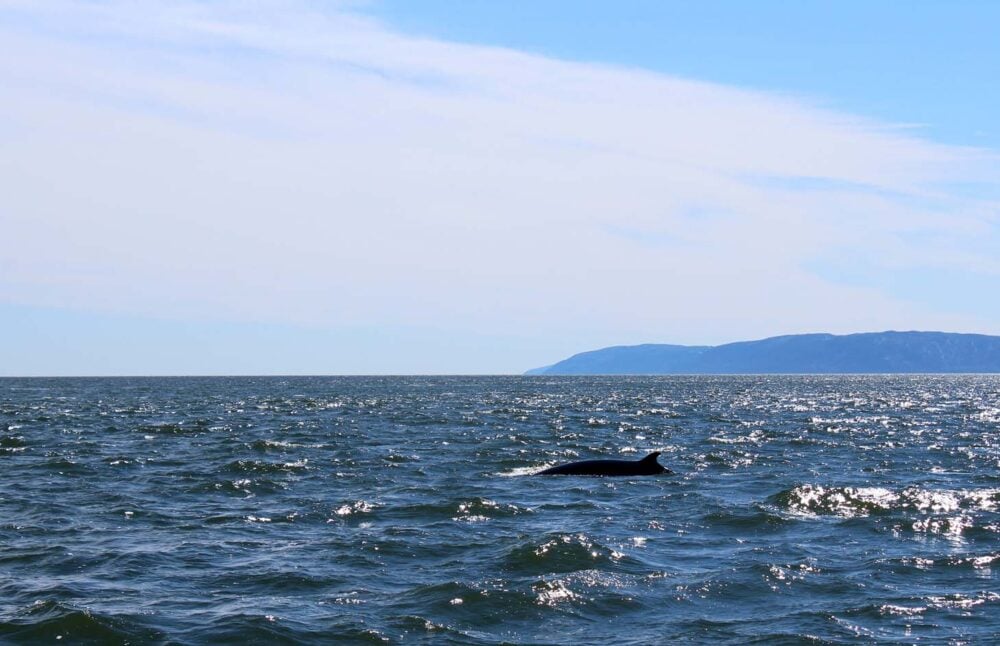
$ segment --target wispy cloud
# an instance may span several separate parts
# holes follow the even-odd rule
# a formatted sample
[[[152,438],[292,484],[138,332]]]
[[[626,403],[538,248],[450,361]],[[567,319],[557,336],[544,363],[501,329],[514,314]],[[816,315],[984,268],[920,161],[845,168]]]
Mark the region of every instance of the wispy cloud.
[[[953,297],[912,299],[913,284],[894,286],[885,272],[911,277],[938,270],[982,280],[1000,279],[998,160],[993,152],[931,143],[904,128],[827,110],[803,100],[609,66],[554,60],[500,48],[443,42],[401,34],[364,16],[364,5],[320,5],[306,2],[28,3],[0,2],[0,299],[10,302],[174,317],[330,325],[424,325],[490,332],[523,330],[558,336],[574,326],[612,341],[714,342],[761,334],[814,330],[847,331],[896,327],[1000,331],[993,306],[955,308]]]

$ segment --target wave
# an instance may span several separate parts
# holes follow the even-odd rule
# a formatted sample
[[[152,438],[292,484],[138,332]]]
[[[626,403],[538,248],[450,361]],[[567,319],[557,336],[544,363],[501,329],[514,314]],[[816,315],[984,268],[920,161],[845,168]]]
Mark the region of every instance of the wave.
[[[417,586],[397,596],[396,603],[398,608],[421,616],[431,612],[436,617],[446,618],[459,624],[472,625],[481,631],[510,625],[513,621],[536,621],[539,616],[539,606],[537,594],[529,587],[521,586],[516,589],[508,582],[500,580],[491,580],[483,583],[471,584],[457,581]],[[490,638],[489,643],[497,643]]]
[[[268,569],[251,573],[241,568],[211,577],[212,585],[225,589],[236,586],[245,591],[263,595],[270,595],[278,593],[302,594],[306,591],[323,590],[344,583],[344,579],[339,577],[312,573],[291,569]]]
[[[15,435],[0,435],[0,455],[17,453],[25,451],[28,445],[23,436]]]
[[[843,614],[850,617],[868,617],[872,618],[889,617],[918,617],[937,612],[951,612],[958,611],[965,612],[975,607],[990,604],[996,604],[1000,599],[1000,594],[990,591],[985,591],[972,595],[968,595],[956,593],[939,595],[932,595],[895,600],[890,603],[875,603],[849,609]]]
[[[504,568],[509,571],[525,574],[545,574],[573,572],[611,566],[630,559],[623,553],[602,544],[581,533],[576,534],[557,533],[547,535],[545,539],[526,542],[508,551],[503,560]]]
[[[507,471],[499,472],[492,474],[499,477],[517,477],[534,475],[534,474],[555,465],[554,461],[535,466],[527,466],[515,467]]]
[[[255,451],[261,452],[276,451],[282,451],[299,446],[290,442],[285,441],[262,439],[258,439],[247,444],[248,447]]]
[[[198,419],[194,420],[177,422],[165,422],[145,424],[140,425],[135,429],[143,434],[162,435],[196,435],[212,429],[212,421],[204,419]]]
[[[459,503],[452,520],[470,522],[488,520],[495,518],[509,517],[532,512],[530,508],[522,507],[512,504],[502,504],[489,499],[479,497]]]
[[[366,514],[375,510],[379,505],[362,500],[358,500],[353,502],[340,505],[332,512],[337,516],[349,516],[357,514]]]
[[[137,458],[124,455],[112,455],[104,458],[103,461],[107,466],[115,466],[120,467],[140,465],[144,465],[147,461],[143,458]]]
[[[507,503],[501,503],[480,496],[471,499],[445,500],[427,503],[415,503],[384,507],[380,514],[384,518],[396,520],[412,520],[424,523],[439,521],[478,522],[514,516],[534,512],[529,508]],[[337,516],[345,517],[360,513],[369,513],[382,505],[373,505],[364,501],[356,501],[338,506],[334,512]]]
[[[740,531],[752,530],[757,531],[763,530],[772,531],[777,531],[790,522],[787,518],[769,511],[763,508],[753,508],[749,509],[727,509],[708,513],[702,518],[711,527],[722,527]]]
[[[284,482],[258,477],[256,478],[239,478],[232,480],[226,479],[198,484],[187,489],[187,493],[219,493],[242,497],[246,497],[257,494],[263,494],[276,493],[286,489],[288,485]]]
[[[425,634],[428,638],[440,643],[468,644],[489,643],[496,643],[492,640],[486,640],[478,639],[469,632],[456,629],[443,623],[437,622],[419,615],[405,615],[392,618],[392,625],[403,635],[416,635]]]
[[[913,487],[897,490],[881,487],[826,487],[818,485],[806,484],[782,491],[771,498],[778,506],[790,511],[818,515],[831,515],[843,517],[852,517],[903,511],[917,512],[926,514],[955,512],[961,510],[994,511],[1000,506],[1000,489],[958,490],[935,490]]]
[[[324,625],[325,622],[305,623],[273,614],[256,614],[238,613],[219,618],[208,624],[177,635],[183,643],[270,644],[331,643],[366,644],[385,644],[389,639],[382,631],[366,626],[364,620],[346,619]]]
[[[759,445],[767,442],[769,438],[765,432],[760,429],[755,429],[746,435],[740,435],[730,436],[720,433],[709,437],[707,441],[711,443],[724,444],[750,444]]]
[[[19,564],[29,564],[39,566],[43,564],[50,558],[60,558],[65,556],[66,550],[59,546],[46,546],[16,547],[6,546],[0,553],[0,565],[8,566]],[[3,525],[0,530],[6,530],[12,526]],[[13,526],[17,532],[23,529],[19,526]]]
[[[434,616],[454,620],[462,624],[484,628],[506,625],[515,618],[537,620],[545,610],[551,609],[578,614],[585,607],[584,615],[615,617],[628,610],[634,610],[642,604],[623,589],[633,585],[635,577],[593,570],[588,570],[552,576],[503,579],[494,578],[475,584],[455,581],[438,584],[417,586],[397,598],[400,608],[415,610],[421,614],[432,612]]]
[[[88,465],[69,458],[60,456],[52,458],[39,465],[41,468],[57,472],[62,475],[78,475],[89,474],[93,472],[93,468]]]
[[[307,459],[291,462],[269,462],[258,460],[241,459],[230,462],[222,470],[233,473],[298,473],[308,469],[307,463]]]
[[[105,615],[86,609],[79,609],[56,601],[39,600],[7,621],[0,621],[0,639],[30,643],[46,642],[53,643],[64,639],[64,643],[81,644],[150,643],[164,640],[165,635],[160,631],[142,624],[128,617]]]
[[[882,559],[878,562],[896,572],[902,574],[913,572],[952,568],[963,569],[971,568],[975,570],[989,570],[995,565],[1000,565],[1000,551],[982,554],[971,554],[951,555],[942,557],[930,556],[912,556]]]

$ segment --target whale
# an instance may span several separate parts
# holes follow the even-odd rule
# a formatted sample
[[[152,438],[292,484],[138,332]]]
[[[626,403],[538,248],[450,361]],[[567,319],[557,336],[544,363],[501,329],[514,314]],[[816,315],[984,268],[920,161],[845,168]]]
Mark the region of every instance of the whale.
[[[575,462],[552,467],[536,473],[533,475],[567,475],[590,476],[637,476],[654,475],[673,472],[658,463],[657,459],[661,452],[655,451],[638,461],[604,459]]]

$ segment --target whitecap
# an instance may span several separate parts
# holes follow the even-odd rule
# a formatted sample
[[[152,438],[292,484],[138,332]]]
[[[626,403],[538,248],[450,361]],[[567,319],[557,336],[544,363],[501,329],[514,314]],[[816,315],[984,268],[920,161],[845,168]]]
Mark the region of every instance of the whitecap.
[[[564,602],[575,600],[579,596],[562,582],[557,580],[552,582],[545,581],[537,583],[533,587],[536,593],[536,601],[539,605],[554,606]]]
[[[927,607],[923,606],[911,607],[889,604],[885,604],[879,607],[879,612],[884,615],[909,616],[915,616],[921,614],[927,610]]]
[[[340,506],[333,513],[338,516],[346,516],[358,513],[369,513],[375,509],[376,505],[363,500],[359,500],[352,503],[348,503]]]

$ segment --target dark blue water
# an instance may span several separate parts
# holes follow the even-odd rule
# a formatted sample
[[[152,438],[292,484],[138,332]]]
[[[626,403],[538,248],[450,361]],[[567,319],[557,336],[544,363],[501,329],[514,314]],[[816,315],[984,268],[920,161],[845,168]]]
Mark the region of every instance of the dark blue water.
[[[627,643],[708,642],[899,643],[997,642],[1000,631],[1000,378],[975,376],[897,377],[13,379],[0,380],[0,641],[82,643]],[[594,457],[640,457],[654,448],[678,475],[627,479],[527,476],[557,462]]]

